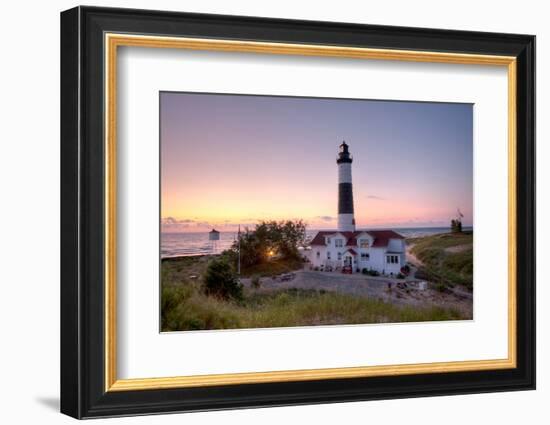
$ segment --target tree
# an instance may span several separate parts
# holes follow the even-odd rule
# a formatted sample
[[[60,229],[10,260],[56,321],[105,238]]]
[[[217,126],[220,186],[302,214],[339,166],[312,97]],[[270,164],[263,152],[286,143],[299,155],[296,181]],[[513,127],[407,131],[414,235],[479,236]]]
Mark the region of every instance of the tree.
[[[306,227],[302,220],[291,221],[290,220],[283,222],[270,222],[266,224],[270,230],[275,247],[278,254],[285,258],[299,258],[299,253],[298,248],[304,244]]]
[[[242,285],[238,280],[233,268],[226,258],[222,257],[213,259],[209,262],[204,279],[204,289],[207,294],[219,297],[225,299],[231,299],[238,300],[242,299],[242,294],[243,290]]]
[[[247,267],[268,261],[271,257],[276,256],[287,259],[295,259],[300,257],[298,248],[304,244],[306,226],[302,220],[288,221],[265,221],[258,223],[253,231],[247,229],[240,237],[240,251],[241,265]],[[239,249],[239,241],[235,241],[231,249],[232,253],[228,254],[234,259]]]
[[[458,233],[462,232],[462,223],[460,219],[452,219],[451,222],[451,232],[454,233]]]
[[[462,231],[462,219],[464,216],[461,211],[460,208],[457,208],[457,218],[451,220],[451,232],[456,233],[461,233]]]
[[[240,235],[240,245],[239,241],[235,241],[231,249],[231,256],[234,261],[237,261],[238,250],[240,249],[240,259],[242,267],[248,267],[257,264],[259,264],[267,260],[269,251],[271,247],[267,245],[268,243],[265,235],[247,229],[244,233]]]

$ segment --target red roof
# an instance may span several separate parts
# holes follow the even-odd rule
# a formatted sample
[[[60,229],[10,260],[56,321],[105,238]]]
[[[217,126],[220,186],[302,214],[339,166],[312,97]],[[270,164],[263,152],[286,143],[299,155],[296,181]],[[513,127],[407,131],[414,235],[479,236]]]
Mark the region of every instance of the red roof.
[[[357,252],[351,248],[346,251],[349,252],[353,255],[355,256],[356,254],[357,256]]]
[[[349,236],[345,236],[347,237],[347,241],[346,245],[349,246],[357,246],[357,241],[356,237],[358,234],[358,232],[346,232],[352,234]]]
[[[326,245],[325,240],[326,236],[338,233],[342,234],[346,239],[346,246],[357,246],[357,236],[363,233],[368,233],[373,237],[374,241],[371,247],[384,247],[388,245],[390,239],[404,239],[403,236],[392,230],[361,230],[353,232],[340,232],[336,230],[330,231],[319,231],[311,242],[311,245]]]
[[[326,245],[325,238],[326,235],[333,234],[336,232],[332,231],[319,231],[313,239],[310,244],[313,245]]]
[[[404,239],[404,237],[394,231],[390,230],[373,230],[367,232],[374,237],[374,241],[372,245],[374,247],[384,247],[388,245],[390,239]]]

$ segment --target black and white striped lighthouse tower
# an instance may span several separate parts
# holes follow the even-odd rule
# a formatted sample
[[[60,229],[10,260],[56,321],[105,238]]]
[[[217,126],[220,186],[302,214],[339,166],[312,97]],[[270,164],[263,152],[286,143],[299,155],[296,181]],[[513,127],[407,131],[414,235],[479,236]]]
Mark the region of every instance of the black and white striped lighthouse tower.
[[[337,161],[338,167],[338,180],[339,184],[338,193],[338,231],[355,231],[354,206],[353,202],[352,179],[351,164],[352,166],[352,158],[349,152],[347,145],[344,140],[340,147]]]

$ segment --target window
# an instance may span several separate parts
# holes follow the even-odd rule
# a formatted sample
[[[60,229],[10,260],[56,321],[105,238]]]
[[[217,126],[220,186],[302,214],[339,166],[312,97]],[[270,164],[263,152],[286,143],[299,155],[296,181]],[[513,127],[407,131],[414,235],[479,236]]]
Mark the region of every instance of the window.
[[[398,264],[399,262],[399,257],[396,255],[387,255],[386,259],[388,264]]]
[[[342,253],[340,252],[338,252],[337,257],[339,261],[342,259]]]
[[[330,245],[331,241],[330,237],[326,237],[326,244],[329,245]]]
[[[359,242],[359,247],[362,248],[369,248],[369,240],[367,239],[360,239]]]
[[[318,250],[316,253],[316,256],[319,260],[320,256],[320,252]]]
[[[341,239],[335,239],[335,247],[339,247],[339,248],[343,247],[343,240]]]
[[[329,251],[327,251],[327,259],[330,260],[331,258],[331,252]]]
[[[370,258],[370,254],[368,253],[361,253],[361,260],[364,261],[368,261]]]

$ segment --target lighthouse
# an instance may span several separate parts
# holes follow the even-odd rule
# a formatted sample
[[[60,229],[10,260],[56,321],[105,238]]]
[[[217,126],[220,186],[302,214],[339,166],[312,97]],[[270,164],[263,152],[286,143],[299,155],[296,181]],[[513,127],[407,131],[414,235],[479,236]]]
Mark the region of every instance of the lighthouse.
[[[349,147],[344,141],[339,147],[339,151],[337,159],[338,171],[338,228],[334,229],[318,231],[310,243],[311,249],[306,250],[308,259],[311,264],[311,270],[330,271],[340,271],[344,273],[352,273],[367,270],[374,270],[384,275],[398,275],[406,263],[405,238],[394,230],[375,230],[361,229],[357,230],[355,225],[351,167],[353,161],[349,151]]]
[[[343,141],[339,148],[339,152],[337,160],[338,170],[338,230],[342,232],[355,232],[355,227],[354,210],[352,184],[352,171],[351,173],[352,158],[349,152],[347,144]]]

